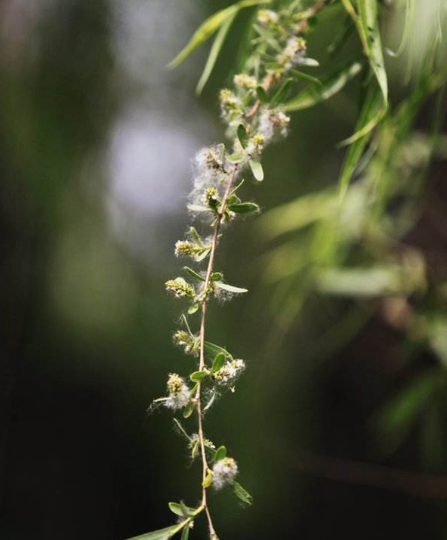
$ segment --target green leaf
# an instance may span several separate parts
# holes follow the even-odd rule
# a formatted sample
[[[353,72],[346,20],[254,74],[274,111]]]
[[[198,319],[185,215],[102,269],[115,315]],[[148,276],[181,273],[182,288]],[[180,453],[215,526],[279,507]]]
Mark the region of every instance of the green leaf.
[[[343,89],[347,83],[361,72],[363,67],[362,63],[358,61],[352,61],[321,80],[321,85],[307,88],[301,92],[294,98],[282,106],[287,111],[293,111],[300,110],[312,107],[323,101],[327,100]]]
[[[379,84],[383,97],[384,103],[387,104],[388,100],[388,86],[382,50],[381,39],[378,20],[378,9],[377,0],[358,0],[359,14],[359,25],[361,25],[363,34],[365,38],[365,42],[366,48],[365,52],[368,57],[371,67]]]
[[[127,540],[168,540],[171,538],[185,526],[189,520],[185,520],[180,523],[166,528],[151,532],[129,539]]]
[[[189,441],[191,441],[191,438],[181,424],[176,418],[173,418],[173,423],[174,421],[175,426],[184,437]]]
[[[188,211],[201,213],[204,212],[212,212],[212,210],[208,207],[207,207],[200,205],[191,204],[187,204]]]
[[[299,64],[304,66],[311,67],[319,67],[320,64],[319,63],[316,59],[308,58],[304,58],[300,60]]]
[[[221,282],[215,282],[215,286],[230,293],[239,294],[247,293],[248,291],[247,289],[241,288],[234,286]]]
[[[226,349],[215,344],[207,341],[204,342],[205,351],[213,355],[216,355],[220,353],[224,354],[226,358],[232,358],[232,356]]]
[[[322,82],[318,79],[317,78],[297,70],[291,70],[291,75],[295,78],[301,80],[303,80],[312,84],[316,84],[317,85],[322,86]]]
[[[370,137],[368,137],[372,131],[369,127],[376,121],[377,117],[383,109],[383,103],[379,88],[377,84],[370,85],[370,87],[364,101],[355,130],[355,140],[349,139],[352,143],[345,157],[339,179],[340,193],[340,198],[343,199],[345,195],[351,179],[356,169],[361,157]]]
[[[214,458],[215,462],[219,461],[225,458],[227,454],[227,450],[225,446],[221,446],[216,450]]]
[[[258,86],[256,89],[257,96],[260,102],[264,104],[265,103],[269,100],[268,99],[267,94],[263,86]]]
[[[217,33],[211,49],[203,72],[196,88],[196,95],[199,96],[202,92],[213,70],[222,47],[232,24],[238,12],[235,12],[229,16],[222,25]]]
[[[189,267],[186,266],[182,268],[192,277],[201,281],[205,281],[205,278],[194,270]]]
[[[221,281],[223,278],[223,274],[219,272],[213,272],[210,277],[211,281]]]
[[[208,375],[207,372],[203,371],[194,371],[190,376],[191,381],[196,383],[200,382]]]
[[[189,230],[189,234],[194,242],[201,247],[204,247],[204,245],[201,237],[195,228],[191,226]]]
[[[188,540],[189,538],[190,528],[189,526],[185,526],[183,529],[182,533],[181,540]]]
[[[369,297],[389,295],[404,292],[402,289],[405,285],[403,277],[403,270],[399,265],[379,265],[365,268],[361,267],[339,268],[327,268],[318,272],[316,276],[316,285],[317,289],[327,294],[358,297]]]
[[[240,124],[237,129],[237,134],[239,141],[243,148],[246,148],[248,143],[248,136],[245,128],[244,125]]]
[[[255,212],[259,212],[260,210],[259,206],[257,204],[249,202],[244,202],[246,203],[229,204],[228,207],[229,210],[238,214],[246,214]]]
[[[417,418],[421,415],[432,405],[433,401],[438,393],[444,393],[447,382],[444,371],[439,368],[434,368],[424,374],[420,374],[405,388],[400,392],[373,417],[372,427],[378,437],[381,453],[386,454],[393,453],[408,435],[413,427]]]
[[[183,418],[187,419],[188,418],[192,415],[196,407],[196,404],[192,399],[184,409],[183,412]]]
[[[246,7],[267,3],[271,0],[243,0],[215,13],[205,20],[196,31],[189,42],[182,50],[168,65],[169,68],[173,68],[177,67],[195,50],[206,41],[227,21],[229,17],[234,17],[238,11]]]
[[[241,153],[236,153],[229,155],[228,158],[227,158],[230,163],[238,163],[244,160],[245,159],[245,155]]]
[[[293,82],[293,78],[287,78],[278,90],[273,97],[271,101],[271,106],[274,107],[283,102],[286,97]]]
[[[211,370],[212,373],[216,373],[218,371],[222,368],[226,361],[226,357],[224,353],[219,353],[215,358],[212,365]]]
[[[189,517],[184,515],[180,504],[178,503],[173,502],[169,502],[168,505],[170,510],[175,514],[182,517]]]
[[[181,517],[185,517],[185,518],[198,516],[197,515],[204,509],[200,507],[198,509],[187,507],[182,501],[179,503],[173,502],[169,502],[168,505],[171,511],[175,514]]]
[[[198,303],[194,303],[196,304],[192,304],[188,309],[188,314],[193,315],[191,314],[195,314],[200,308],[200,304]]]
[[[264,177],[264,173],[262,165],[259,160],[251,159],[249,161],[250,168],[254,177],[257,181],[263,181]]]
[[[253,503],[253,498],[248,491],[243,488],[239,483],[234,481],[232,484],[234,494],[242,501],[248,505],[252,505]]]

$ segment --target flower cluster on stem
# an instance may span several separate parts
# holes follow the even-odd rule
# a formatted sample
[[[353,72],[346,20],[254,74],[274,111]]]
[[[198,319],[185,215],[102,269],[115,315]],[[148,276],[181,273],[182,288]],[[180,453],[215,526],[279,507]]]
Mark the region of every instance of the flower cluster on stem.
[[[226,283],[223,272],[215,270],[217,249],[226,224],[240,218],[260,212],[257,203],[241,200],[239,191],[243,184],[242,173],[249,172],[256,181],[262,181],[265,175],[260,161],[266,145],[287,135],[290,119],[281,108],[281,96],[284,92],[284,85],[297,66],[307,63],[307,46],[302,34],[308,29],[307,21],[326,4],[321,0],[311,9],[299,11],[299,3],[294,1],[294,7],[277,12],[263,9],[258,11],[255,29],[259,35],[253,41],[253,51],[243,71],[233,76],[234,87],[221,90],[219,97],[221,116],[227,127],[228,145],[218,144],[200,150],[194,160],[194,184],[188,208],[193,218],[211,229],[209,235],[204,238],[194,227],[190,227],[185,238],[175,243],[175,255],[191,259],[196,264],[206,264],[204,270],[185,267],[185,276],[166,281],[166,289],[177,298],[189,302],[182,316],[181,327],[174,332],[174,342],[193,358],[194,366],[187,383],[179,374],[170,374],[167,382],[168,396],[157,400],[175,412],[182,411],[184,419],[196,416],[197,432],[192,435],[177,421],[179,428],[187,438],[191,457],[200,459],[202,468],[200,509],[206,514],[211,540],[218,540],[208,502],[209,487],[220,489],[230,484],[238,497],[248,504],[252,498],[235,479],[239,471],[235,458],[228,457],[225,446],[217,447],[204,436],[203,413],[209,409],[217,396],[227,389],[233,390],[239,375],[245,370],[245,361],[235,358],[223,347],[210,342],[207,335],[207,306],[213,298],[226,298],[246,293],[246,289]],[[273,58],[275,62],[266,62],[267,57]],[[197,312],[200,321],[194,323]],[[266,31],[270,37],[265,39]]]

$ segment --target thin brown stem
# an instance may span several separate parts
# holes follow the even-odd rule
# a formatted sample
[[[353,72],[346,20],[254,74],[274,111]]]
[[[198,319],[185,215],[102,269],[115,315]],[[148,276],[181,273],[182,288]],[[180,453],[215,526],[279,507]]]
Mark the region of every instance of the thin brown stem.
[[[214,268],[215,256],[220,229],[224,218],[226,203],[237,175],[238,168],[235,164],[230,173],[228,183],[222,200],[219,209],[212,240],[209,258],[204,285],[205,295],[201,307],[200,342],[200,347],[199,370],[202,371],[205,367],[205,344],[206,322],[206,315],[208,294],[207,292],[210,285],[211,278]],[[196,396],[198,425],[198,434],[200,446],[202,463],[202,505],[204,506],[210,530],[210,535],[213,540],[217,540],[218,538],[213,525],[207,502],[207,489],[204,485],[209,469],[206,455],[206,451],[204,437],[202,412],[201,395],[201,383],[198,383]]]

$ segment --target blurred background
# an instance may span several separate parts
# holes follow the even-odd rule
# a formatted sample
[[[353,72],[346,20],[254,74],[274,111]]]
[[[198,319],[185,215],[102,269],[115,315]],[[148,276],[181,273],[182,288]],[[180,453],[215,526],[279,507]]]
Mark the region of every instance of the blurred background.
[[[229,3],[224,1],[172,0],[4,0],[0,5],[0,143],[1,311],[3,315],[0,370],[0,537],[4,539],[119,540],[171,524],[167,501],[184,499],[191,507],[197,500],[197,466],[191,466],[181,438],[173,430],[170,415],[158,410],[148,416],[146,409],[154,398],[164,395],[167,372],[188,373],[189,361],[173,346],[171,337],[179,318],[179,303],[166,295],[163,282],[178,275],[181,265],[172,249],[189,224],[185,205],[192,181],[191,157],[202,147],[224,139],[216,97],[219,88],[230,82],[250,10],[240,14],[202,98],[193,95],[207,53],[201,49],[175,72],[164,69],[206,16]],[[386,212],[370,217],[361,189],[353,190],[342,212],[331,203],[344,153],[335,146],[354,131],[360,85],[356,81],[321,106],[294,114],[290,138],[266,151],[264,184],[245,188],[266,213],[229,229],[217,260],[228,280],[251,290],[247,297],[210,309],[210,338],[246,360],[248,368],[236,391],[218,402],[205,420],[210,439],[225,444],[240,464],[240,481],[254,496],[255,504],[246,510],[225,490],[211,498],[221,538],[325,538],[338,533],[347,538],[447,538],[447,403],[445,370],[447,365],[447,204],[444,93],[425,99],[396,151],[392,134],[378,143],[381,153],[396,160],[394,174],[399,181]],[[422,17],[437,1],[425,3],[403,57],[387,59],[393,104],[406,99],[417,85],[407,64],[420,62],[421,35],[432,32],[431,19]],[[308,44],[314,58],[323,59],[333,37],[331,18],[324,19]],[[403,17],[390,18],[384,29],[390,47],[396,47]],[[340,270],[347,261],[364,266],[354,273]],[[346,55],[359,47],[354,35],[346,47]],[[440,50],[445,63],[445,38],[440,35]],[[372,235],[358,236],[359,223]]]

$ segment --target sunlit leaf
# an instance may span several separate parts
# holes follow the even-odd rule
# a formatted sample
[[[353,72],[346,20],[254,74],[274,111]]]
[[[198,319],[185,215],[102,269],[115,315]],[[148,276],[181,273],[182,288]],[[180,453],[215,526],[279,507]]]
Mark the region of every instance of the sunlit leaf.
[[[174,68],[178,66],[195,50],[206,41],[227,21],[229,17],[233,17],[239,10],[248,7],[261,4],[269,3],[270,0],[243,0],[212,15],[203,22],[196,31],[189,42],[182,50],[168,65],[169,68]]]
[[[225,355],[225,357],[232,358],[232,355],[224,348],[208,341],[205,341],[204,345],[205,347],[205,351],[215,356],[221,353]]]
[[[242,501],[248,505],[252,505],[253,503],[253,498],[250,494],[246,489],[242,487],[242,485],[235,481],[232,484],[234,494]]]
[[[241,294],[246,293],[249,291],[247,289],[234,286],[221,282],[215,282],[215,286],[225,291],[236,294]]]
[[[259,212],[260,209],[258,205],[254,203],[248,202],[244,202],[246,203],[229,204],[228,207],[229,210],[238,214],[247,214],[257,212]]]
[[[250,168],[254,177],[257,181],[263,181],[264,177],[264,173],[262,165],[259,160],[251,159],[249,161]]]
[[[200,95],[202,92],[213,70],[222,47],[233,22],[238,12],[234,12],[233,14],[229,15],[218,31],[212,46],[210,50],[209,55],[202,74],[196,88],[196,95]]]
[[[133,537],[127,540],[168,540],[171,538],[185,526],[186,521],[181,522],[181,523],[162,529],[144,534],[139,536]]]
[[[378,5],[377,0],[358,0],[359,16],[359,23],[363,30],[363,35],[365,36],[367,48],[365,51],[369,59],[370,65],[376,77],[382,92],[384,103],[388,103],[388,85],[383,56],[382,49],[378,18]]]

